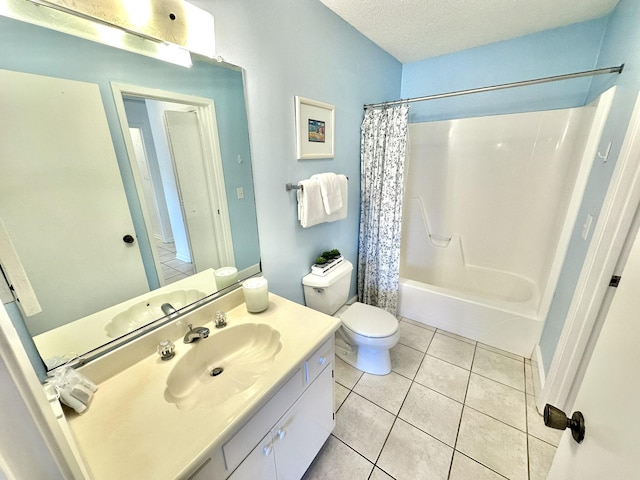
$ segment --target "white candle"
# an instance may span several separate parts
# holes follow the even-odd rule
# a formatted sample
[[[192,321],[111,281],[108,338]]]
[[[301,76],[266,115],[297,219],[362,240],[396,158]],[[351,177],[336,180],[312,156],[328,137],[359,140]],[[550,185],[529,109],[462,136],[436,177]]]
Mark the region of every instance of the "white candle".
[[[269,304],[268,295],[268,281],[263,277],[254,277],[256,278],[251,278],[243,282],[243,290],[246,307],[248,312],[255,313],[261,312],[267,309]]]
[[[237,283],[238,279],[237,269],[234,267],[223,267],[216,270],[214,274],[215,277],[217,290],[220,290],[230,285]]]

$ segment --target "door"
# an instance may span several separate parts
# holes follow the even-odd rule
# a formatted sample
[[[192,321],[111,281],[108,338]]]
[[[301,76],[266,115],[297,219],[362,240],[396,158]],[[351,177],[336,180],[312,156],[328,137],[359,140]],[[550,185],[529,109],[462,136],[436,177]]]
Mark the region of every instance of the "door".
[[[35,335],[148,291],[148,286],[137,242],[124,243],[124,235],[135,235],[98,86],[94,84],[8,71],[0,71],[0,189],[0,215],[42,307],[43,313],[25,319],[31,334]]]
[[[548,479],[553,480],[568,480],[635,479],[640,478],[640,417],[636,414],[640,403],[640,377],[636,369],[640,364],[640,277],[640,234],[634,242],[618,288],[611,305],[578,393],[573,410],[580,410],[585,416],[586,435],[582,444],[574,443],[569,430],[565,431],[559,446]]]
[[[198,118],[196,112],[185,112],[166,110],[165,119],[174,168],[176,175],[180,199],[187,231],[192,261],[196,272],[200,272],[208,268],[218,269],[222,266],[217,246],[216,233],[216,220],[215,216],[219,215],[219,209],[213,204],[210,189],[208,170],[205,164],[207,160],[204,154],[201,141]]]
[[[138,127],[129,127],[129,131],[134,149],[136,163],[142,182],[142,189],[145,200],[151,219],[151,227],[150,238],[160,239],[165,242],[171,240],[166,240],[162,223],[160,219],[160,209],[155,192],[142,132],[142,129]]]

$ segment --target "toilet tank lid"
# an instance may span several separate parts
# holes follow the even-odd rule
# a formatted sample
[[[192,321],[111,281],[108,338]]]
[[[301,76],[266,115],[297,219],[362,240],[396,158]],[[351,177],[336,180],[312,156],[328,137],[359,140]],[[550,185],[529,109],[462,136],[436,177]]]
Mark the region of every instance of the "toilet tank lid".
[[[392,336],[398,329],[398,320],[394,315],[380,308],[356,302],[341,314],[340,318],[345,326],[357,334],[368,337],[377,338]]]
[[[321,276],[310,273],[303,277],[302,281],[303,285],[320,288],[327,288],[338,280],[346,275],[350,274],[353,268],[352,264],[348,261],[344,260],[342,264],[334,268],[331,272],[324,276]]]

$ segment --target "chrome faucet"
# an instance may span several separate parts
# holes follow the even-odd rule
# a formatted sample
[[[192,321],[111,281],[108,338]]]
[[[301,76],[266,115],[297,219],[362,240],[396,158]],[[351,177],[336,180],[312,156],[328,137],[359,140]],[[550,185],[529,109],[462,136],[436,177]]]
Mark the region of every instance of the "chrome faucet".
[[[201,339],[207,338],[209,335],[209,329],[205,327],[199,327],[193,328],[191,323],[189,326],[189,330],[184,338],[184,343],[189,344]]]
[[[174,318],[178,312],[176,308],[175,308],[169,303],[165,303],[161,305],[161,309],[164,314],[170,316],[170,318]]]

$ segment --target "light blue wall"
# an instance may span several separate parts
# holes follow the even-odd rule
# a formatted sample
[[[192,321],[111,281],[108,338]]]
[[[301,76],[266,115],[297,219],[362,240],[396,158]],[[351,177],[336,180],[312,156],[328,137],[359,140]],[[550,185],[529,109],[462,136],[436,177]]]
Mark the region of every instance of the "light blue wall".
[[[402,98],[409,98],[551,76],[592,69],[596,64],[606,24],[606,17],[590,21],[545,31],[517,38],[404,65],[402,81]],[[410,122],[416,122],[571,107],[584,105],[590,86],[591,78],[579,79],[456,97],[412,104]]]
[[[194,0],[194,4],[213,13],[215,17],[217,51],[225,60],[245,67],[249,123],[263,270],[271,291],[297,302],[303,303],[302,277],[310,271],[310,264],[317,255],[328,248],[339,248],[351,262],[356,262],[359,224],[360,127],[363,117],[363,104],[399,97],[402,65],[369,41],[316,0],[278,0],[267,2],[255,0]],[[297,208],[295,192],[285,192],[285,184],[307,178],[314,173],[333,171],[349,176],[348,219],[303,229],[297,220]],[[294,101],[296,95],[336,105],[335,159],[331,160],[296,160]],[[355,295],[355,277],[351,293]]]
[[[581,226],[588,213],[597,221],[622,144],[627,127],[640,87],[640,3],[636,0],[621,0],[610,16],[597,65],[603,67],[625,63],[624,72],[616,78],[597,77],[594,81],[588,97],[590,100],[616,81],[617,89],[612,107],[602,135],[600,151],[611,141],[612,145],[609,161],[605,163],[596,162],[591,173],[563,269],[559,281],[559,286],[539,344],[546,372],[552,361],[570,304],[572,294],[586,255],[588,244],[580,239]]]

